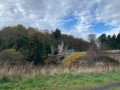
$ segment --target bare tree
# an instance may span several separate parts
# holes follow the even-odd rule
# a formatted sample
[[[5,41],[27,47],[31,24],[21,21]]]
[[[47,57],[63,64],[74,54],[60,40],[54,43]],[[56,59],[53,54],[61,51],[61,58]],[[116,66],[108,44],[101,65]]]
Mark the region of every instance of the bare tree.
[[[90,42],[88,50],[87,49],[88,58],[91,64],[92,64],[97,61],[100,55],[99,52],[100,52],[99,45],[98,41],[95,34],[89,34],[88,37],[89,42]]]

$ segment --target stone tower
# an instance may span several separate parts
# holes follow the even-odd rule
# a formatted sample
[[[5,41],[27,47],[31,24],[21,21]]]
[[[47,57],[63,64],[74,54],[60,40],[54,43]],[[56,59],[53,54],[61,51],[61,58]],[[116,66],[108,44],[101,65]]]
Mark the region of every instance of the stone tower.
[[[64,43],[62,41],[61,45],[58,45],[58,54],[63,54],[64,51],[63,47],[64,49]]]
[[[54,55],[54,49],[52,44],[51,49],[51,54]]]

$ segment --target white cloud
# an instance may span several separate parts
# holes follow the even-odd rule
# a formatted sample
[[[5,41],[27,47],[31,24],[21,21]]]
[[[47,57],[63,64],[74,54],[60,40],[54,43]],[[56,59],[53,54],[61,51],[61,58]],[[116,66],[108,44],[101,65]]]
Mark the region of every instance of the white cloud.
[[[98,22],[103,22],[107,24],[105,25],[119,25],[120,23],[120,11],[119,13],[120,7],[120,0],[103,0],[105,1],[101,2],[96,10],[96,18]]]
[[[66,33],[71,34],[77,37],[81,37],[86,38],[89,33],[94,33],[94,31],[92,31],[93,23],[105,23],[105,25],[108,25],[115,26],[119,27],[120,23],[120,11],[119,13],[120,7],[120,0],[63,0],[65,1],[59,0],[0,0],[0,27],[2,27],[8,25],[13,25],[22,24],[26,26],[27,27],[31,26],[34,27],[41,29],[49,29],[51,30],[57,28],[63,28],[62,32]],[[66,21],[62,18],[64,18],[71,15],[74,16],[77,21],[77,23],[73,26],[71,26],[71,30],[63,30],[65,29],[61,26],[66,22],[70,21],[73,19],[67,20]],[[115,29],[112,30],[107,32],[102,32],[105,33],[111,32],[118,33],[119,30],[115,28]],[[98,35],[100,34],[99,32]]]
[[[91,28],[90,30],[91,25],[81,24],[78,23],[78,24],[73,27],[69,32],[67,31],[63,33],[66,33],[70,35],[74,35],[76,37],[82,37],[86,40],[87,40],[87,36],[91,33]]]
[[[120,34],[120,27],[117,27],[108,31],[105,31],[101,33],[97,33],[97,37],[104,33],[104,34],[108,35],[112,35],[116,34],[116,36],[119,32]]]

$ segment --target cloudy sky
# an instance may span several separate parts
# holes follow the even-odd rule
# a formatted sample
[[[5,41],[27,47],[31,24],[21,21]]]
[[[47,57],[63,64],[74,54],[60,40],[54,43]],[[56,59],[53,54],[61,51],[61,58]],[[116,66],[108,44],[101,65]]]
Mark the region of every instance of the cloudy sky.
[[[103,33],[110,34],[116,34],[120,32],[120,0],[0,0],[0,28],[2,28],[9,25],[14,25],[21,24],[27,27],[33,27],[37,28],[41,30],[46,29],[53,30],[56,28],[57,28],[61,29],[62,33],[70,34],[75,36],[76,37],[81,37],[85,39],[89,33],[96,33],[98,36]]]

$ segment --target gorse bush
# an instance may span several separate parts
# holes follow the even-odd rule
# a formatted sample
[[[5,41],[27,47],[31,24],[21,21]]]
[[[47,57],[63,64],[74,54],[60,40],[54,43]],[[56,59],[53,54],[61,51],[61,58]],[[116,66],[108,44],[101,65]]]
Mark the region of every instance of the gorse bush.
[[[84,53],[74,53],[67,57],[63,59],[62,63],[63,65],[68,67],[72,65],[76,65],[80,64],[81,60],[85,57],[87,56],[86,52],[82,52]]]

